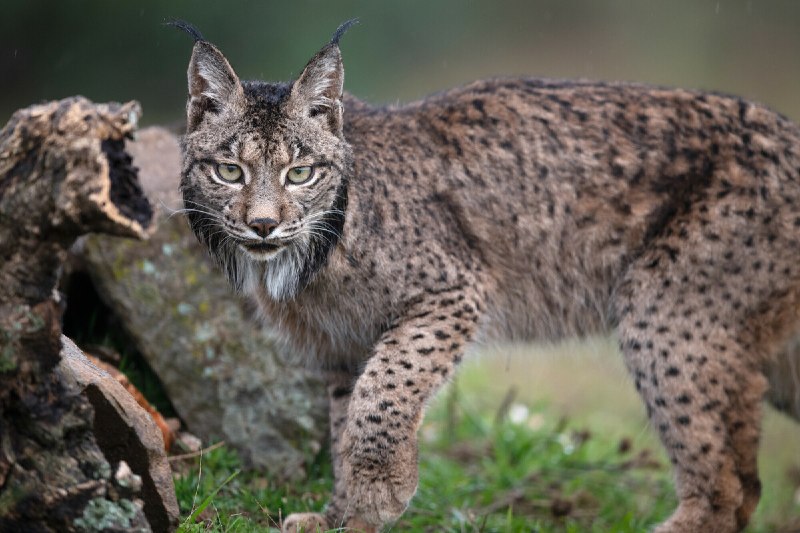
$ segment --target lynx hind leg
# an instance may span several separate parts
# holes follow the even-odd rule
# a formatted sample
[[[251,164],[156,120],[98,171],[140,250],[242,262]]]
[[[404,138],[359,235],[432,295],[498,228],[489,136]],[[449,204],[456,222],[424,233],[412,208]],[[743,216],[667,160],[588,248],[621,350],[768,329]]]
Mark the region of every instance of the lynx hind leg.
[[[652,290],[652,271],[646,280],[638,284],[634,281],[621,292],[622,296],[619,335],[624,358],[647,409],[647,413],[663,444],[673,465],[679,506],[670,518],[655,530],[659,533],[687,533],[691,532],[724,533],[739,531],[745,525],[756,505],[760,494],[756,461],[761,401],[767,381],[752,363],[756,356],[738,341],[733,322],[714,313],[725,311],[717,307],[712,313],[697,313],[696,303],[686,296],[697,289],[684,277],[681,283],[665,282],[656,290]]]
[[[729,410],[723,414],[730,441],[735,457],[743,499],[736,512],[737,524],[741,530],[747,525],[758,504],[761,494],[761,484],[758,473],[757,456],[760,438],[762,400],[768,386],[766,378],[757,370],[748,369],[743,377],[746,382],[745,386],[739,388],[740,396],[731,396]]]

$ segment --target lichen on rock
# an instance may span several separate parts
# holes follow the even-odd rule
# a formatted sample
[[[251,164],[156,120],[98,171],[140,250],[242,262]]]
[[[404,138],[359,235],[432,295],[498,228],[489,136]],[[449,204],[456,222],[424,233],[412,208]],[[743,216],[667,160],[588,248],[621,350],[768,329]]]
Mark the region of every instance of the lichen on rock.
[[[101,498],[95,498],[90,500],[84,509],[82,516],[75,520],[75,525],[80,532],[93,533],[123,531],[129,533],[146,533],[150,531],[149,527],[141,524],[137,525],[137,519],[141,512],[140,506],[130,500],[124,499],[114,502]]]

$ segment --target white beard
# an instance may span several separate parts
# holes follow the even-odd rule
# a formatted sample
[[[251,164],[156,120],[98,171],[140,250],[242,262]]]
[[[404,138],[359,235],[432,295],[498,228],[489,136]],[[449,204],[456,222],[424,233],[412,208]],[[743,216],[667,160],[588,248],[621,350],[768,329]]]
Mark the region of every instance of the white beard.
[[[300,276],[307,258],[302,243],[294,242],[266,260],[255,258],[246,253],[238,254],[242,264],[243,280],[242,286],[245,293],[254,294],[262,286],[274,301],[286,301],[294,298],[300,290]]]
[[[275,257],[265,263],[262,279],[262,283],[271,297],[277,301],[284,301],[292,299],[296,296],[299,290],[300,275],[307,257],[297,244],[292,244]]]

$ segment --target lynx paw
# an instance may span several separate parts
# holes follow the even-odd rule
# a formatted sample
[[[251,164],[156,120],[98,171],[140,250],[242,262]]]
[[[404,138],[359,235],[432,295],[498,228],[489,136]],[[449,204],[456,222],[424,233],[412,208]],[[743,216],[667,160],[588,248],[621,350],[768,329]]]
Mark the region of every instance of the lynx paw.
[[[338,524],[328,525],[332,523],[322,515],[315,513],[296,513],[288,516],[283,522],[281,533],[324,533],[331,530],[341,531],[345,531],[349,533],[377,533],[378,529],[369,525],[357,518],[351,518],[346,525]]]
[[[298,513],[290,515],[282,522],[281,533],[310,533],[325,532],[330,529],[324,516],[316,513]]]
[[[416,490],[416,476],[412,479],[399,479],[392,476],[383,476],[382,474],[368,475],[361,473],[354,473],[349,478],[350,482],[348,496],[354,515],[366,523],[378,528],[399,518],[406,509]]]
[[[345,454],[342,466],[342,474],[347,490],[348,515],[359,521],[379,529],[383,525],[393,521],[400,517],[406,509],[417,488],[418,476],[416,445],[412,443],[405,446],[395,446],[393,454],[379,462],[372,457],[362,457],[350,447],[351,452]]]

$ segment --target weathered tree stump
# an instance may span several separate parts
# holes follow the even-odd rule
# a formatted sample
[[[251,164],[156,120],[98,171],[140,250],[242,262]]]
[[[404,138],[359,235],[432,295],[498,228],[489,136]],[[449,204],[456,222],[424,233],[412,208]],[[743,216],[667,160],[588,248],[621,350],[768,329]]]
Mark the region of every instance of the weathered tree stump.
[[[97,232],[140,238],[144,236],[153,212],[137,181],[130,157],[124,151],[124,142],[135,127],[140,110],[137,103],[97,105],[78,97],[30,107],[15,113],[0,133],[0,531],[62,532],[67,531],[151,531],[137,496],[138,487],[124,464],[110,466],[96,442],[92,429],[93,409],[85,398],[64,386],[54,371],[61,351],[60,302],[55,289],[61,266],[73,241],[82,233]]]

